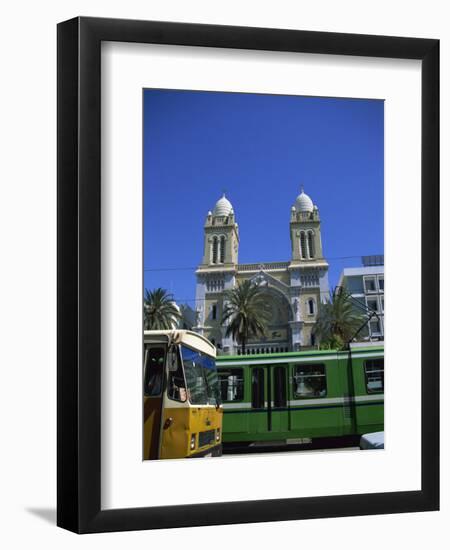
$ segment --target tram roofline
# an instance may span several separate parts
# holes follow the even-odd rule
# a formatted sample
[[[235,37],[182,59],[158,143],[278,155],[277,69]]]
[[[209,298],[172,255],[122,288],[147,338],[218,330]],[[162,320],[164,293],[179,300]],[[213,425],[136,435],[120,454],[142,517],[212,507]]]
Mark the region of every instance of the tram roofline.
[[[348,356],[350,350],[310,350],[306,351],[257,354],[233,355],[223,355],[217,356],[216,360],[221,363],[238,362],[247,362],[252,363],[267,360],[280,360],[308,358],[317,358],[344,357]],[[384,353],[384,345],[376,345],[378,346],[351,348],[351,355],[355,358],[363,356],[369,356],[366,354],[375,354]]]

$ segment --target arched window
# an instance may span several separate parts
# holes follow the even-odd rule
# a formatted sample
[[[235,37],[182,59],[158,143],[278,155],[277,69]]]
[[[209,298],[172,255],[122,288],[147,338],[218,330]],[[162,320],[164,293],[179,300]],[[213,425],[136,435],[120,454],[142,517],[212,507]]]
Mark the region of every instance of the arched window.
[[[225,238],[226,237],[222,236],[220,238],[220,259],[220,263],[224,263],[225,259]]]
[[[308,232],[308,240],[309,256],[310,258],[314,258],[315,256],[314,243],[314,239],[312,231]]]
[[[300,250],[301,258],[306,258],[306,242],[305,233],[302,231],[300,234]]]
[[[309,315],[313,315],[315,312],[315,306],[314,299],[310,298],[307,303],[308,309],[308,313]]]
[[[218,239],[215,235],[213,238],[212,247],[212,263],[217,263],[218,259]]]

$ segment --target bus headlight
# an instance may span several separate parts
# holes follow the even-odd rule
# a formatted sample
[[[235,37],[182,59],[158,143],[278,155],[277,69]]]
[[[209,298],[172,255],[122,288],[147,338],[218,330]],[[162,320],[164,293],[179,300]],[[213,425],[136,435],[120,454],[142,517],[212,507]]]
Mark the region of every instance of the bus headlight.
[[[216,435],[216,441],[219,442],[220,440],[220,428],[217,428]]]
[[[196,441],[195,442],[196,436],[197,435],[193,434],[191,436],[190,444],[190,448],[191,450],[195,449]]]

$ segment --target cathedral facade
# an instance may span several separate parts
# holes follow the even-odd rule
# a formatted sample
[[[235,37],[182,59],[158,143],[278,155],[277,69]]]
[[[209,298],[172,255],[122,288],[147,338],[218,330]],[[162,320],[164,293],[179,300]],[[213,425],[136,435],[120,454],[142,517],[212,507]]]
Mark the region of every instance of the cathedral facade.
[[[248,279],[265,287],[272,311],[266,337],[249,341],[246,347],[249,354],[272,352],[294,351],[315,345],[312,329],[315,322],[319,304],[329,298],[328,264],[323,256],[319,210],[308,195],[302,190],[291,209],[289,225],[291,244],[291,257],[289,261],[276,261],[268,263],[238,264],[238,257],[240,236],[238,224],[232,204],[224,195],[217,202],[213,210],[208,212],[204,227],[204,246],[202,262],[196,270],[196,331],[208,338],[222,354],[236,354],[240,352],[239,347],[231,336],[226,337],[226,327],[221,321],[226,299],[225,291],[233,288],[241,282]]]

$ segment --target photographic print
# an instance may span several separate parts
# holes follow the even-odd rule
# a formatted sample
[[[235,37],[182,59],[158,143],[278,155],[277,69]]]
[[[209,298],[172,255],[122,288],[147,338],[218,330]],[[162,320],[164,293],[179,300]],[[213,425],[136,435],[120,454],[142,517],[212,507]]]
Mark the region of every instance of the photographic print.
[[[439,510],[439,39],[79,17],[58,24],[58,525],[78,533],[88,533]],[[193,483],[180,492],[181,469],[188,468],[187,479],[213,478],[218,472],[231,483]],[[388,330],[388,409],[384,415],[384,339]],[[384,253],[388,262],[388,325],[385,316]],[[412,296],[422,307],[404,322]],[[404,423],[405,403],[413,399],[410,422]],[[405,279],[403,266],[406,256],[414,266]],[[310,474],[298,482],[297,467]]]
[[[148,89],[143,91],[144,119],[144,301],[143,305],[144,335],[143,459],[206,457],[230,454],[384,448],[384,101],[377,100]]]

